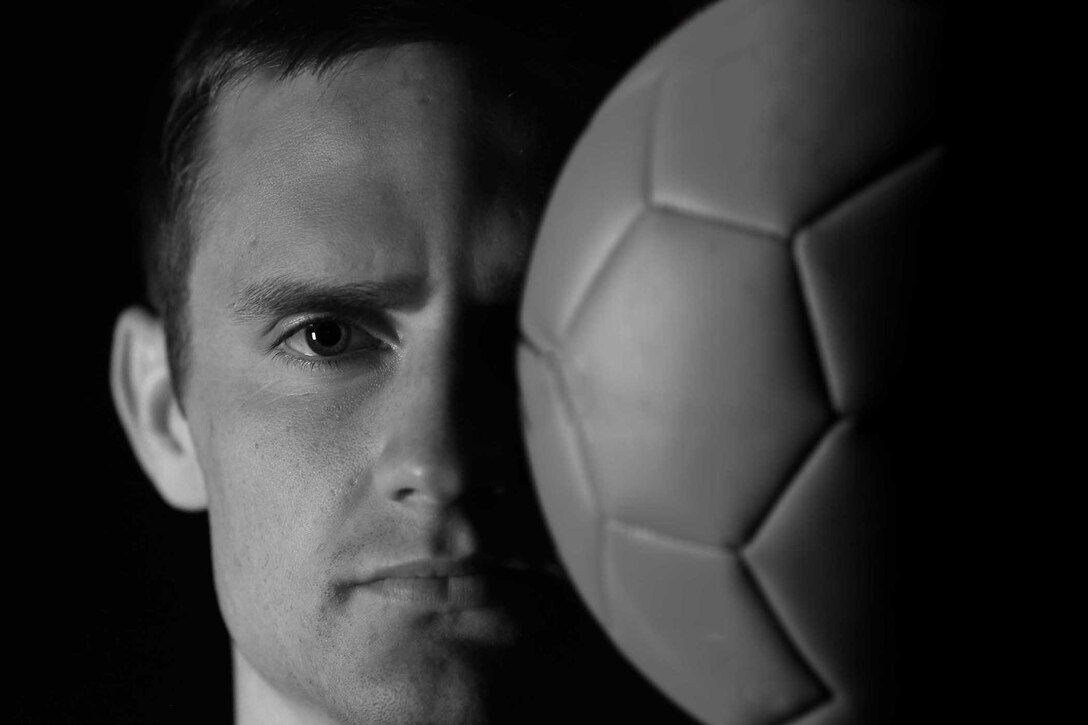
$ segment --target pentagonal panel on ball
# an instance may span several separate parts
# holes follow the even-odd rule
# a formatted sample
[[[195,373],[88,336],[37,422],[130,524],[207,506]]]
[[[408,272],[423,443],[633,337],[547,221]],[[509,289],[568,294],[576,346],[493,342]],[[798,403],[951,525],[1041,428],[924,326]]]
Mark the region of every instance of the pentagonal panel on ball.
[[[662,82],[652,158],[651,201],[779,233],[787,233],[907,150],[930,137],[937,118],[935,86],[939,67],[936,38],[941,20],[939,9],[921,3],[859,2],[852,0],[745,0],[721,4],[719,50],[716,60],[688,66],[677,62]]]
[[[915,258],[920,248],[936,239],[939,224],[938,185],[942,158],[938,148],[912,160],[850,196],[797,235],[795,250],[803,290],[808,302],[832,397],[838,411],[853,413],[876,406],[894,392],[893,388],[904,361],[911,330],[910,307],[916,286]]]
[[[610,631],[634,662],[667,692],[705,722],[738,725],[778,725],[824,701],[828,693],[783,632],[740,563],[727,551],[675,542],[620,525],[607,526],[603,562]]]
[[[642,215],[592,288],[558,355],[584,441],[590,475],[607,516],[680,538],[715,545],[740,543],[829,419],[829,409],[796,286],[790,251],[784,242],[667,212],[650,210]]]

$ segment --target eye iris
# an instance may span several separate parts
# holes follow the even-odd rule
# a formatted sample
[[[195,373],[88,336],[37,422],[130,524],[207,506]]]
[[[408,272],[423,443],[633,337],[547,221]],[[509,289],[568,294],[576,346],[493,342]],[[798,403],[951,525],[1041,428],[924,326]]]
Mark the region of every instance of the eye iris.
[[[313,323],[307,326],[306,335],[309,346],[317,355],[329,356],[341,353],[347,346],[349,339],[349,333],[341,323],[326,320]]]

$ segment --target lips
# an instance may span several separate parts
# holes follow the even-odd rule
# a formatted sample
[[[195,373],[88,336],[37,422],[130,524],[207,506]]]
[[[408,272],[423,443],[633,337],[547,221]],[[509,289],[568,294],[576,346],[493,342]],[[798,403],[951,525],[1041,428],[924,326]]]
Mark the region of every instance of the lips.
[[[538,590],[543,585],[544,572],[540,569],[513,563],[501,564],[477,558],[454,560],[421,560],[378,569],[358,583],[359,587],[387,600],[421,608],[454,609],[483,608],[505,604]]]
[[[498,603],[499,599],[493,590],[494,586],[487,576],[479,575],[462,575],[458,576],[393,577],[380,579],[364,586],[386,599],[427,608],[450,608],[457,609],[480,608]]]

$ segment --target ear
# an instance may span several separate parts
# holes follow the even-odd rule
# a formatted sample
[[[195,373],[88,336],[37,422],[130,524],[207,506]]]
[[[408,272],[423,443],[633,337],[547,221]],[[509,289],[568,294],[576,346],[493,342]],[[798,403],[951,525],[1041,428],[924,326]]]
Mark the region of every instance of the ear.
[[[111,362],[111,387],[114,403],[136,457],[164,499],[175,508],[190,511],[204,510],[207,505],[207,494],[202,472],[199,466],[187,421],[173,391],[162,322],[144,309],[133,307],[125,310],[119,317],[115,326]]]

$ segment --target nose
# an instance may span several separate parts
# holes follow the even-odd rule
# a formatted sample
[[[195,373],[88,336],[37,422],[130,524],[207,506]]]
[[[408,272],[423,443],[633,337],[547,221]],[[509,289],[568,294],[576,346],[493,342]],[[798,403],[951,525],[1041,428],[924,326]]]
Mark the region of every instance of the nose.
[[[405,506],[437,508],[448,506],[463,496],[466,488],[467,453],[456,437],[457,414],[454,398],[455,376],[447,356],[424,359],[423,351],[409,350],[397,374],[398,380],[391,391],[383,413],[384,440],[373,473],[374,485],[385,498]]]
[[[413,508],[445,508],[460,499],[466,491],[466,467],[462,454],[451,440],[437,410],[431,406],[432,419],[425,419],[426,396],[420,395],[413,402],[413,414],[403,416],[402,425],[388,439],[379,456],[374,473],[374,485],[384,497],[396,503]]]
[[[383,413],[383,443],[373,471],[373,483],[384,497],[405,507],[437,509],[450,506],[470,496],[479,502],[490,501],[521,475],[518,463],[520,432],[513,364],[513,328],[506,316],[493,314],[462,315],[436,326],[431,333],[408,341]]]

